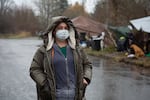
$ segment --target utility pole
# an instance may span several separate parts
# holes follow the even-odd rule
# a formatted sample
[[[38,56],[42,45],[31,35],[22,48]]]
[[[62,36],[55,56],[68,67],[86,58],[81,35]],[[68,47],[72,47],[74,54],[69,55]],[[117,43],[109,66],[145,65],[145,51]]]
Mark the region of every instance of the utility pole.
[[[107,27],[105,27],[109,35],[115,46],[116,48],[117,46],[117,45],[113,37],[111,32],[108,30],[109,18],[109,0],[106,0],[106,23],[105,21],[106,26]]]

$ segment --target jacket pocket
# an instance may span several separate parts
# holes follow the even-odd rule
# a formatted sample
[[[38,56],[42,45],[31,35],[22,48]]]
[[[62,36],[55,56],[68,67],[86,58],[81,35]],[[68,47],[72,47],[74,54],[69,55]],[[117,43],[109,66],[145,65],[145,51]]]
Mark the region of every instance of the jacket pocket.
[[[40,96],[42,99],[43,100],[51,100],[52,98],[51,97],[50,88],[48,82],[46,82],[45,85],[40,87]]]

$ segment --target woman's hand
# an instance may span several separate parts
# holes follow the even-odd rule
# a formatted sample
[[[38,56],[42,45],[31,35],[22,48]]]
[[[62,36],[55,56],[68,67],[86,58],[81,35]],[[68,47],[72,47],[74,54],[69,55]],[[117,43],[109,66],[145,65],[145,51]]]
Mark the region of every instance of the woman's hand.
[[[86,79],[83,79],[83,83],[87,85],[88,85],[88,81],[87,83]]]

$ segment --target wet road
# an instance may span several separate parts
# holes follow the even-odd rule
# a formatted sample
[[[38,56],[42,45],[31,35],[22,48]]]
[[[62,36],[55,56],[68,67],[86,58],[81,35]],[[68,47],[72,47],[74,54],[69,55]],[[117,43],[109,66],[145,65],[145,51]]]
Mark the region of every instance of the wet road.
[[[87,88],[86,94],[87,100],[149,100],[150,88],[150,77],[142,75],[139,74],[136,67],[119,63],[116,63],[110,60],[102,59],[103,58],[90,57],[91,60],[93,64],[93,78],[91,83]],[[42,42],[42,41],[35,39],[30,38],[28,39],[0,39],[0,100],[36,100],[36,93],[35,84],[29,76],[29,69],[33,55],[38,47]]]
[[[128,65],[121,63],[116,63],[110,60],[103,59],[99,58],[92,58],[93,64],[94,65],[93,72],[93,79],[91,82],[91,83],[87,89],[87,100],[150,100],[150,81],[150,77],[143,75],[142,76],[139,72],[139,68],[135,66]]]

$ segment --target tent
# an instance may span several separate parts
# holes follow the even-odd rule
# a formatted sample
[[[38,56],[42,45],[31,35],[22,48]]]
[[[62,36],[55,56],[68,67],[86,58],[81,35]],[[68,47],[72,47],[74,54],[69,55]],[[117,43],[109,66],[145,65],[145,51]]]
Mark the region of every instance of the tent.
[[[149,33],[150,33],[150,16],[146,16],[148,17],[139,18],[139,19],[130,20],[131,25],[132,25],[138,30],[142,29],[142,31]]]
[[[108,26],[108,30],[109,29],[115,33],[117,39],[118,38],[123,37],[121,36],[127,37],[127,33],[130,33],[132,31],[126,26],[122,26],[116,27],[112,26]]]
[[[131,30],[127,27],[129,26],[117,26],[119,27],[115,26],[117,27],[113,26],[108,26],[108,29],[112,31],[113,33],[113,37],[115,40],[117,45],[116,48],[117,46],[117,51],[126,51],[128,47],[127,37],[129,37],[129,34],[127,33],[131,33]]]
[[[145,53],[149,53],[150,51],[150,16],[145,17],[132,20],[130,20],[130,23],[133,27],[134,28],[137,30],[132,29],[134,30],[135,39],[138,40],[140,47],[145,51],[147,52]]]
[[[80,32],[83,32],[90,33],[91,36],[96,35],[97,35],[102,32],[105,31],[105,27],[104,24],[97,22],[89,18],[83,16],[79,16],[73,19],[72,20],[72,21],[77,29],[79,33]]]
[[[105,37],[105,41],[104,39],[106,46],[106,47],[110,45],[113,45],[114,44],[113,40],[110,35],[106,29],[104,24],[97,22],[89,18],[83,16],[79,16],[77,17],[72,19],[73,24],[74,24],[77,29],[78,32],[81,33],[87,33],[88,36],[92,37],[93,36],[97,36],[101,34],[103,32],[107,33],[106,34]]]

